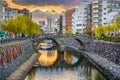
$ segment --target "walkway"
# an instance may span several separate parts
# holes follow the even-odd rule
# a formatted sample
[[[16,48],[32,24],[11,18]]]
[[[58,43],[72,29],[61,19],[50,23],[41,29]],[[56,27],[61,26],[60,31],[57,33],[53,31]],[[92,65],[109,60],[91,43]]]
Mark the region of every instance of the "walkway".
[[[37,59],[39,54],[36,53],[34,54],[25,62],[16,70],[5,80],[24,80],[24,78],[25,78],[27,74],[30,70],[32,67],[32,66]]]

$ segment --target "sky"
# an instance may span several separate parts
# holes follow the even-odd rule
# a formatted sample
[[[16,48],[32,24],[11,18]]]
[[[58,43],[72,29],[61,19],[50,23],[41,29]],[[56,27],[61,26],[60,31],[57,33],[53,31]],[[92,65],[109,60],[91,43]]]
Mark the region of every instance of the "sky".
[[[40,21],[40,16],[41,16],[43,20],[43,16],[40,15],[47,14],[59,14],[65,11],[66,9],[74,7],[78,5],[79,5],[81,0],[4,0],[7,2],[8,6],[8,7],[12,8],[23,9],[25,8],[29,10],[29,11],[33,13],[33,19],[38,21],[39,19]]]
[[[32,12],[36,10],[40,10],[40,11],[53,14],[60,13],[63,11],[64,11],[68,8],[75,7],[75,6],[80,4],[80,0],[5,0],[8,4],[9,7],[13,8],[17,8],[21,9],[26,8],[29,10],[31,11],[29,12]]]
[[[81,1],[79,0],[13,0],[14,2],[25,5],[34,5],[32,4],[37,5],[43,5],[47,4],[52,5],[60,5],[69,6],[73,6],[79,3]]]

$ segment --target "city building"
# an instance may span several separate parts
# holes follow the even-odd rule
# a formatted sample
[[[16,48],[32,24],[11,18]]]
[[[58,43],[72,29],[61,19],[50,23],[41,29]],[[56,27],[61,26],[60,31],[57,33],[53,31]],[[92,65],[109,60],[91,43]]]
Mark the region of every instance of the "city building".
[[[64,34],[66,30],[66,24],[65,13],[62,13],[61,17],[62,15],[62,33]]]
[[[45,21],[39,21],[38,25],[39,25],[40,30],[44,30],[43,29],[45,25]]]
[[[3,6],[1,2],[0,3],[0,24],[2,21],[2,6]]]
[[[40,27],[44,27],[45,23],[45,21],[39,21],[39,25]]]
[[[120,15],[120,0],[92,0],[92,22],[93,28],[97,28],[95,27],[102,25],[106,25],[110,23],[110,22],[114,20],[110,20],[112,16],[116,16],[116,13]]]
[[[0,1],[0,23],[3,21],[4,17],[5,10],[7,6],[7,3],[4,1]]]
[[[67,10],[65,13],[65,27],[66,25],[65,29],[66,27],[65,32],[72,33],[72,15],[75,11],[75,8],[74,8]]]
[[[59,18],[60,20],[60,15],[56,14],[58,15],[49,15],[47,18],[47,22],[49,30],[49,33],[54,33],[59,32],[60,23]]]
[[[6,7],[5,10],[3,20],[6,21],[10,19],[14,18],[20,15],[24,15],[29,17],[30,19],[31,17],[29,10],[25,9],[21,10],[17,9],[13,9],[13,8]]]
[[[59,33],[60,29],[60,18],[56,19],[55,20],[55,26],[54,31],[55,33]]]
[[[90,4],[88,0],[84,1],[85,0],[81,1],[80,5],[77,7],[75,11],[72,15],[72,33],[74,34],[79,33],[83,33],[84,29],[85,31],[86,26],[91,24],[91,8]]]
[[[61,15],[60,14],[59,25],[59,34],[63,34],[63,22],[62,19],[63,21],[63,16]]]
[[[32,17],[30,12],[28,11],[30,10],[25,9],[21,10],[17,9],[15,9],[8,7],[7,3],[4,1],[0,1],[0,22],[9,20],[10,19],[14,18],[19,15],[25,15],[29,17],[30,19]]]

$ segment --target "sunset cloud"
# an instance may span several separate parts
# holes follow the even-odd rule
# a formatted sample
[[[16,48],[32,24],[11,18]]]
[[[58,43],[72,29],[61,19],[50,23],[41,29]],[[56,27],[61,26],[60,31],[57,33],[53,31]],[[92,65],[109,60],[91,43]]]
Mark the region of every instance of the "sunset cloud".
[[[64,11],[65,11],[66,8],[62,5],[48,5],[50,4],[41,6],[36,5],[32,4],[34,5],[23,5],[15,3],[11,0],[4,0],[7,2],[8,6],[8,7],[13,8],[24,9],[25,8],[29,10],[31,12],[36,11],[34,10],[39,10],[46,13],[53,14],[58,14]]]

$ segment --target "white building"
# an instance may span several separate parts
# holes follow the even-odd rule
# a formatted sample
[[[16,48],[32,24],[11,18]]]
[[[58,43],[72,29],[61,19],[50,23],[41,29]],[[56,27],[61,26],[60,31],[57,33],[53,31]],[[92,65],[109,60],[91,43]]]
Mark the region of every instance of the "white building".
[[[117,12],[118,15],[120,12],[120,0],[92,0],[92,23],[95,29],[97,26],[104,25],[110,24],[108,23],[112,21],[110,20],[112,16],[115,16]]]
[[[31,18],[31,16],[29,10],[25,9],[21,10],[17,9],[9,8],[7,3],[3,0],[1,0],[0,3],[0,22],[9,20],[10,19],[14,18],[19,15],[25,15]]]
[[[78,5],[78,9],[77,7],[76,9],[72,16],[72,33],[75,34],[76,34],[76,32],[80,33],[84,33],[83,32],[87,25],[88,17],[88,8],[89,0],[87,1],[88,0],[85,1],[83,0],[79,6]]]

